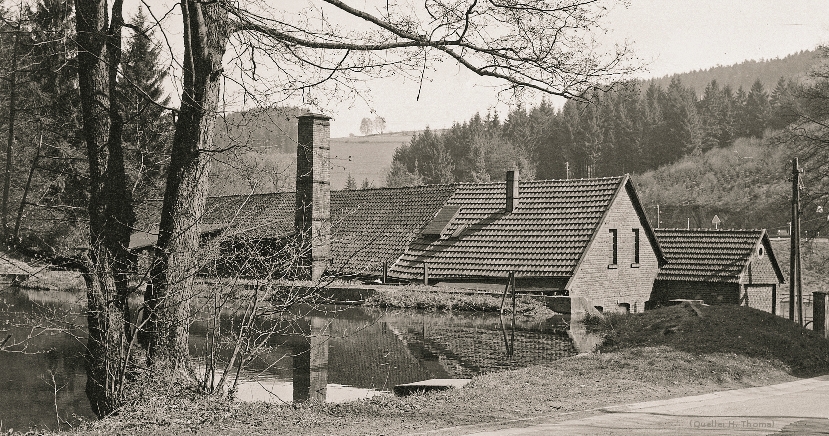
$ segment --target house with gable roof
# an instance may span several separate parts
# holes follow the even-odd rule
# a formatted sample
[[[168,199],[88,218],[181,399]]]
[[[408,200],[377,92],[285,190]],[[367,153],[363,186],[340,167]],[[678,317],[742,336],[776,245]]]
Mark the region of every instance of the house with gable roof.
[[[736,304],[752,307],[772,313],[779,313],[777,290],[779,285],[785,282],[783,274],[774,254],[768,234],[765,230],[655,229],[658,241],[668,261],[656,277],[652,299],[655,304],[665,304],[672,299],[684,299],[701,300],[707,304]]]
[[[494,286],[502,288],[512,272],[518,289],[583,297],[587,304],[609,309],[643,310],[664,257],[629,176],[591,179],[520,181],[516,172],[509,172],[504,183],[471,183],[354,191],[330,191],[329,175],[330,157],[329,118],[315,113],[299,116],[297,159],[297,192],[209,198],[201,222],[203,239],[215,241],[215,263],[233,268],[244,264],[247,274],[278,273],[299,263],[306,272],[304,277],[319,278],[322,274],[380,276],[387,268],[389,277],[397,280],[439,282],[455,286],[481,287]],[[153,233],[159,207],[150,206],[147,213],[140,213],[140,231],[132,238],[131,248],[139,251],[155,245]]]
[[[384,267],[392,265],[441,208],[455,190],[450,184],[413,187],[332,191],[330,199],[330,223],[331,233],[330,256],[326,270],[330,276],[381,277]],[[295,192],[209,197],[201,222],[203,239],[214,239],[220,242],[213,260],[221,264],[220,273],[237,272],[243,261],[249,271],[242,275],[256,275],[275,270],[273,265],[259,264],[251,259],[252,253],[261,258],[262,262],[278,262],[282,251],[286,269],[294,254],[290,245],[295,235]],[[138,213],[141,231],[133,233],[130,248],[135,251],[147,249],[155,244],[161,204],[146,203]],[[245,259],[233,259],[239,255]]]
[[[441,283],[456,287],[503,290],[510,273],[514,272],[517,290],[581,296],[604,309],[615,310],[618,306],[640,312],[648,299],[658,270],[665,260],[628,176],[614,178],[496,182],[335,191],[330,193],[330,255],[327,268],[328,275],[379,278],[387,267],[389,277],[398,281]],[[204,236],[219,235],[223,241],[218,256],[223,265],[237,265],[233,258],[242,252],[248,267],[253,264],[250,248],[253,240],[263,259],[274,259],[273,253],[284,248],[295,234],[295,193],[275,193],[244,196],[210,197],[201,223]],[[155,241],[151,231],[133,234],[133,249],[149,248]],[[159,219],[144,213],[142,221],[151,225]],[[258,271],[273,270],[273,265],[262,265]]]
[[[455,191],[440,211],[389,270],[389,275],[400,279],[421,280],[428,276],[429,281],[463,287],[505,283],[510,272],[514,272],[517,288],[582,297],[605,310],[621,308],[640,312],[648,300],[658,270],[665,260],[629,176],[594,179],[519,181],[508,175],[506,183],[471,183],[455,185]]]

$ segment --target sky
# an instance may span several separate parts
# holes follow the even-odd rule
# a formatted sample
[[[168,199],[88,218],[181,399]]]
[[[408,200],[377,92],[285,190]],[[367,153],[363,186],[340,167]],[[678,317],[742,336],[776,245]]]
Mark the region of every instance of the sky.
[[[826,12],[827,0],[630,0],[615,3],[609,0],[610,8],[604,24],[608,31],[599,35],[608,45],[627,42],[645,67],[638,76],[642,78],[655,77],[724,65],[729,65],[752,59],[771,59],[814,48],[822,43],[829,43],[829,16]],[[509,96],[497,95],[497,82],[480,78],[447,59],[433,71],[427,70],[422,84],[416,79],[398,76],[372,80],[366,83],[367,92],[357,98],[331,103],[320,110],[332,117],[331,130],[333,138],[360,134],[360,122],[365,117],[382,116],[386,122],[386,131],[420,130],[428,126],[434,129],[450,127],[453,122],[463,122],[475,114],[496,110],[503,120],[517,102]],[[175,0],[127,0],[127,10],[135,10],[140,2],[151,6],[157,16],[164,16],[166,11],[176,10]],[[320,4],[319,0],[283,0],[272,6],[288,16],[301,8]],[[372,12],[379,0],[345,0],[349,4]],[[175,46],[180,45],[180,31],[168,31],[168,41]],[[166,21],[173,27],[180,22],[173,11]],[[268,7],[268,0],[246,0],[245,5],[261,2]],[[180,92],[176,86],[170,86],[174,99]],[[564,99],[552,98],[551,102],[559,107]],[[523,101],[526,107],[535,105],[539,100]],[[338,12],[329,7],[325,13],[332,14]]]
[[[829,43],[829,16],[826,12],[827,1],[823,0],[774,1],[766,0],[630,0],[628,6],[616,5],[610,10],[606,24],[610,32],[605,36],[609,42],[628,42],[646,67],[639,77],[654,77],[723,65],[729,65],[746,60],[773,59],[800,51],[813,49],[821,43]],[[418,99],[418,82],[401,78],[377,80],[370,83],[371,105],[358,101],[330,108],[332,137],[341,137],[359,133],[360,119],[379,115],[385,118],[387,131],[419,130],[425,127],[444,128],[468,119],[477,112],[497,110],[503,119],[513,102],[500,102],[492,85],[448,61],[437,70],[427,75]],[[562,104],[562,100],[553,99],[553,104]]]

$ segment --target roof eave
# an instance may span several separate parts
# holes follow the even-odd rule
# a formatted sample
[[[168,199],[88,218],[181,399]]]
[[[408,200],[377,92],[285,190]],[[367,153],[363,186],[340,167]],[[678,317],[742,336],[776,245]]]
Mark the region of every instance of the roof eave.
[[[627,189],[633,205],[639,215],[642,222],[642,225],[649,240],[654,249],[658,262],[658,266],[661,267],[667,264],[667,260],[655,234],[654,230],[650,224],[644,209],[639,198],[631,178],[626,174],[626,179],[625,188]]]

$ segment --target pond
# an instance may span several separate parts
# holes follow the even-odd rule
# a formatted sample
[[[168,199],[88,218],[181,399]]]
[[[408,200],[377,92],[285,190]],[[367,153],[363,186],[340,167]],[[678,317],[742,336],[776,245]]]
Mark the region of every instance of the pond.
[[[273,325],[289,325],[268,338],[265,351],[243,368],[236,393],[239,400],[286,402],[310,400],[336,402],[389,394],[395,385],[435,378],[466,378],[485,372],[547,362],[577,354],[560,319],[512,324],[511,319],[494,314],[380,310],[368,307],[331,305],[300,308],[292,311],[289,320],[272,321]],[[8,338],[6,346],[22,340],[20,345],[0,354],[0,431],[11,428],[24,429],[34,426],[53,428],[93,416],[84,392],[86,380],[84,367],[85,317],[81,315],[85,294],[50,291],[32,291],[10,288],[0,291],[0,342]],[[200,362],[209,341],[207,322],[195,322],[191,330],[191,355]],[[229,325],[239,320],[226,315],[221,323]]]

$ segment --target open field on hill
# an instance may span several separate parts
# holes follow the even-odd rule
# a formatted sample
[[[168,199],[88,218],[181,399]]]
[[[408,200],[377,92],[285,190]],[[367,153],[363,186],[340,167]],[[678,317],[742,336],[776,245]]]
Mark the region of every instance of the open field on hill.
[[[335,190],[344,189],[349,173],[355,180],[359,188],[365,179],[375,187],[381,187],[385,185],[386,174],[390,168],[396,148],[403,144],[408,144],[416,132],[409,131],[363,136],[336,138],[331,138],[331,187]]]

